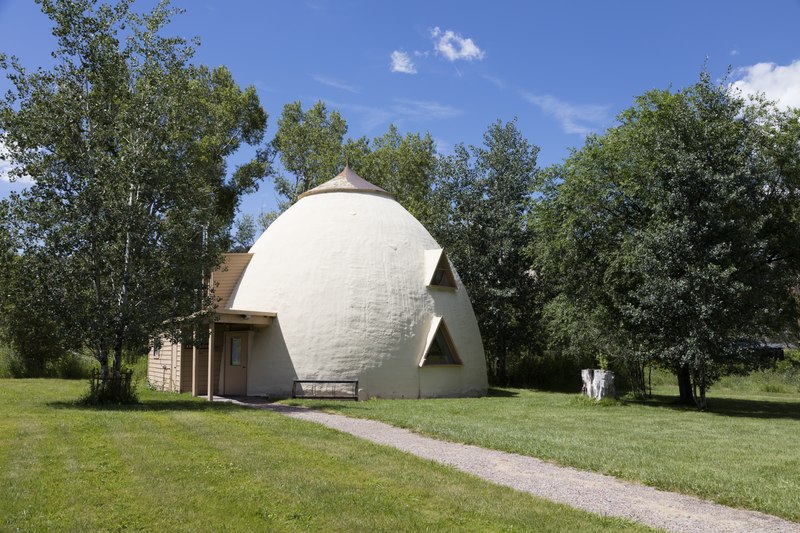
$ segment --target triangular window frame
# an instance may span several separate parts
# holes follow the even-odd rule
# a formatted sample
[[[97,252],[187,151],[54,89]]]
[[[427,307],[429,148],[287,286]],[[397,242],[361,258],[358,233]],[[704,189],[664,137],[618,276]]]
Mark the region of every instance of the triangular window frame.
[[[434,250],[426,250],[426,259],[425,263],[426,269],[426,287],[433,288],[451,290],[455,290],[457,286],[456,279],[452,267],[446,254],[443,249],[438,249]]]
[[[419,368],[435,366],[446,367],[454,367],[463,366],[463,364],[447,327],[442,317],[434,314],[426,341],[425,347],[419,362]],[[444,352],[445,361],[440,360],[440,356],[432,357],[438,348],[440,350],[443,344],[445,349],[439,351]]]

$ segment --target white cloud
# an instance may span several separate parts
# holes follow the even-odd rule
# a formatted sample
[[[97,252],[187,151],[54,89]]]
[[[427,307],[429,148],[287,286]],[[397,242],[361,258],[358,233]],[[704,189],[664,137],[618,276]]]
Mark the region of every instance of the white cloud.
[[[395,105],[392,106],[393,111],[399,116],[407,118],[422,118],[445,119],[452,118],[462,115],[462,111],[451,106],[432,101],[424,101],[401,99],[395,99]]]
[[[391,53],[391,72],[398,72],[408,74],[416,74],[417,72],[416,68],[410,57],[406,52],[400,50],[396,50]]]
[[[773,63],[761,63],[737,69],[734,74],[739,80],[732,83],[730,87],[741,92],[745,97],[763,93],[768,100],[775,101],[780,108],[800,108],[800,58],[789,65],[784,66]]]
[[[497,77],[485,74],[482,74],[481,77],[495,85],[498,89],[503,90],[506,88],[506,84],[504,80]]]
[[[482,60],[486,53],[478,47],[471,38],[464,38],[459,34],[451,30],[442,31],[439,27],[435,27],[431,32],[431,36],[434,40],[434,47],[436,51],[450,61],[463,60],[469,61],[476,60]]]
[[[729,52],[731,56],[736,56],[740,54],[739,50],[735,49],[733,49]]]
[[[563,131],[568,134],[576,134],[585,135],[603,126],[609,117],[609,106],[586,104],[572,104],[561,100],[551,95],[540,95],[524,92],[521,94],[526,100],[540,108],[545,113],[555,118],[561,125]]]
[[[318,75],[313,75],[312,79],[322,84],[335,88],[349,92],[358,94],[359,90],[357,87],[338,80]]]
[[[361,116],[360,124],[365,132],[369,132],[381,125],[390,123],[394,116],[392,112],[377,107],[365,106],[357,104],[348,104],[326,100],[327,104],[336,109],[349,111]]]
[[[393,103],[386,107],[375,107],[327,101],[330,106],[337,109],[346,110],[361,116],[360,126],[368,133],[380,126],[392,123],[399,125],[405,122],[418,122],[433,119],[449,119],[462,115],[463,111],[448,105],[432,101],[422,101],[402,99],[395,99]]]
[[[11,170],[11,166],[7,161],[0,160],[0,181],[9,182],[10,178],[8,174]]]

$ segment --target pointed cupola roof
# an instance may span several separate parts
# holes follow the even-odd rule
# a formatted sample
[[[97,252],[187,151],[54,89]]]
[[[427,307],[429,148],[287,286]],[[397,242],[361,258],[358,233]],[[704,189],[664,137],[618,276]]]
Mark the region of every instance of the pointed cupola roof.
[[[300,199],[312,195],[333,192],[346,192],[369,193],[393,198],[392,194],[362,178],[346,165],[344,169],[340,174],[326,182],[300,195]]]

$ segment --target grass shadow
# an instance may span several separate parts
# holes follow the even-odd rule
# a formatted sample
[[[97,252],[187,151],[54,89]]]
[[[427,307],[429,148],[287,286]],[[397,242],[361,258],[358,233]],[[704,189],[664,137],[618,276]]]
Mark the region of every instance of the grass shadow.
[[[501,388],[489,387],[487,396],[492,397],[515,397],[519,396],[519,392],[514,390],[509,390]]]
[[[718,397],[710,397],[708,401],[708,408],[705,412],[714,415],[736,417],[771,419],[787,419],[800,420],[800,402],[752,400],[745,399]],[[694,407],[680,403],[676,397],[664,395],[655,395],[645,400],[636,400],[628,399],[628,403],[636,403],[644,406],[685,411],[697,411]]]
[[[259,409],[285,413],[308,411],[307,406],[280,404],[262,397],[227,397],[223,399],[216,398],[213,402],[191,398],[181,399],[177,394],[169,399],[144,400],[134,404],[89,405],[78,401],[58,401],[45,403],[48,407],[56,409],[68,409],[88,411],[145,412],[180,411],[213,412],[232,412],[246,408],[251,409]],[[318,408],[322,409],[331,407],[337,404],[328,402],[319,404]]]
[[[63,409],[89,411],[142,412],[177,411],[233,411],[242,408],[234,404],[222,402],[167,400],[146,400],[135,404],[107,405],[89,405],[78,402],[58,401],[45,403],[47,406],[56,409]]]

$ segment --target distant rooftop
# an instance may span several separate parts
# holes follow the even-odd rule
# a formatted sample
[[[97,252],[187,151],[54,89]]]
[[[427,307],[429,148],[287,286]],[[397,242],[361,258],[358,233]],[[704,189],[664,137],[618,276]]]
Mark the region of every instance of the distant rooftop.
[[[300,198],[312,195],[333,192],[358,192],[375,194],[393,198],[392,194],[362,178],[346,165],[344,169],[340,174],[326,182],[300,195]]]

